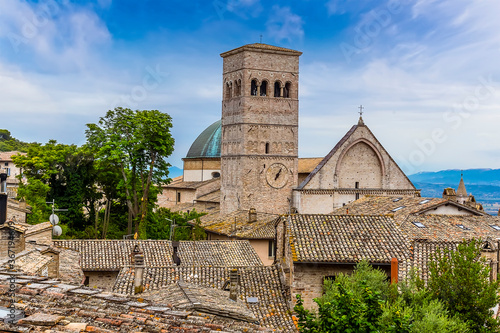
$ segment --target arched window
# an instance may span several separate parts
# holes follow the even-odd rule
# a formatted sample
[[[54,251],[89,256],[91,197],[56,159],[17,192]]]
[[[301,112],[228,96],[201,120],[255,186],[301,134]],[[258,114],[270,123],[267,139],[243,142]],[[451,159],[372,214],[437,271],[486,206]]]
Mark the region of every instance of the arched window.
[[[227,82],[226,85],[226,90],[225,99],[228,100],[231,98],[232,92],[231,86],[231,82]]]
[[[275,82],[274,87],[274,97],[281,97],[281,91],[280,91],[281,89],[280,84],[279,82]]]
[[[291,85],[288,81],[285,85],[284,89],[283,90],[283,97],[286,98],[290,98],[290,91]]]
[[[255,79],[251,81],[251,95],[253,96],[257,96],[257,79],[256,81]]]
[[[234,95],[236,96],[240,96],[241,94],[241,80],[237,80],[236,82],[235,80],[235,90]]]
[[[269,154],[270,146],[269,142],[266,142],[265,147],[265,154]]]
[[[260,89],[260,96],[267,96],[267,81],[263,81],[261,84]]]

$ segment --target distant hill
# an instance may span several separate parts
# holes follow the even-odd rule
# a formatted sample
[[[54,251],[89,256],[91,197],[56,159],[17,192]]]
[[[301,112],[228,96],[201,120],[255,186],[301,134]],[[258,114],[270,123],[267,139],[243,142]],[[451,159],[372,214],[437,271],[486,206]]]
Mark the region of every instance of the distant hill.
[[[172,179],[176,177],[184,175],[183,174],[183,170],[175,166],[173,166],[169,168],[169,178],[173,178]]]
[[[486,212],[493,215],[497,215],[500,204],[500,169],[469,169],[463,171],[464,182],[468,194],[473,194],[476,200],[483,205]],[[413,183],[417,188],[422,190],[420,194],[424,197],[442,197],[443,189],[449,187],[457,189],[460,180],[460,176],[462,171],[458,170],[445,170],[434,172],[422,172],[408,176]]]

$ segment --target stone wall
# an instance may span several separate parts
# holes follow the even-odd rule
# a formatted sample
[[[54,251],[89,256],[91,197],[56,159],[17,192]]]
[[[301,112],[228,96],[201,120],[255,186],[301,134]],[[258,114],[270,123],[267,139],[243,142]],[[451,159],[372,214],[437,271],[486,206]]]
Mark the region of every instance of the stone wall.
[[[297,185],[298,167],[298,67],[300,51],[279,52],[266,49],[257,50],[231,51],[224,54],[223,74],[224,98],[222,104],[221,178],[221,213],[226,214],[236,210],[255,208],[258,212],[283,213],[288,211],[291,201],[291,189]],[[288,97],[281,97],[283,87],[288,84],[291,92]],[[274,97],[274,86],[276,82],[280,88],[280,96]],[[257,93],[252,95],[252,80],[257,85]],[[267,84],[266,92],[261,94],[261,87]]]
[[[86,278],[88,278],[88,286],[94,288],[98,288],[103,289],[106,291],[112,291],[115,282],[119,272],[117,271],[85,271],[84,273]]]
[[[0,231],[0,259],[8,258],[10,249],[10,253],[14,252],[16,254],[22,252],[25,248],[25,242],[24,233],[17,230],[13,230],[13,235],[12,233],[13,240],[10,239],[11,235],[10,233],[11,229],[7,227],[3,227]],[[14,242],[12,243],[9,242]]]
[[[34,241],[39,244],[51,245],[52,241],[52,226],[51,228],[47,228],[43,230],[38,231],[40,232],[28,233],[25,238],[26,242],[30,241]]]
[[[292,300],[296,301],[296,295],[299,293],[304,301],[304,307],[308,309],[316,309],[317,306],[312,299],[319,297],[323,294],[323,288],[325,277],[333,277],[337,274],[341,273],[348,274],[352,274],[355,264],[303,264],[297,263],[294,265],[293,280],[291,287],[291,292]],[[379,267],[386,272],[387,276],[390,277],[390,265],[384,265]]]

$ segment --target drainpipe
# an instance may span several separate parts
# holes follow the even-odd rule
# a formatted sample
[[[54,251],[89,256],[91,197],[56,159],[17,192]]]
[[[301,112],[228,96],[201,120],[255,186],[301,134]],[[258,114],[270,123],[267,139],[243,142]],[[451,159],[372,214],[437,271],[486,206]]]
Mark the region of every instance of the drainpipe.
[[[398,262],[397,258],[392,258],[391,261],[391,284],[398,283]]]
[[[143,284],[144,264],[144,255],[142,251],[140,250],[139,245],[135,245],[133,253],[134,257],[134,294],[137,294],[143,292],[144,288]]]
[[[7,177],[7,173],[3,169],[0,174],[0,224],[4,224],[7,219],[7,198],[8,200],[6,181]]]

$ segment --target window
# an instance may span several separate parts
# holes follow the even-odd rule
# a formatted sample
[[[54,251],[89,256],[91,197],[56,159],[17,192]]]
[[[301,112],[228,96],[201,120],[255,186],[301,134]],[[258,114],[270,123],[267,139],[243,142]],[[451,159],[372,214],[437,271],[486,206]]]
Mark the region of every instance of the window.
[[[251,95],[253,96],[257,96],[257,79],[256,81],[255,79],[251,81]]]
[[[270,258],[274,258],[275,256],[275,242],[274,240],[270,240],[268,243],[268,257]]]
[[[497,231],[500,231],[500,226],[496,225],[490,225],[490,227]]]
[[[355,182],[355,188],[358,189],[359,187],[359,182]]]
[[[401,198],[396,198],[391,201],[396,202],[397,202],[403,199]]]
[[[177,202],[180,202],[181,200],[181,193],[179,192],[177,192]]]
[[[401,206],[396,208],[390,211],[395,212],[396,212],[406,207],[407,206]]]
[[[218,172],[212,172],[212,178],[219,178],[220,177],[220,173]]]
[[[419,228],[426,228],[426,226],[420,222],[414,221],[412,223]]]
[[[358,194],[357,192],[355,195],[355,200],[358,200],[360,196],[359,192]]]
[[[274,87],[274,97],[281,97],[280,94],[281,96],[281,92],[280,83],[279,82],[275,82]]]
[[[265,154],[269,154],[270,146],[269,142],[268,141],[265,145]]]
[[[419,203],[419,204],[423,204],[427,203],[431,201],[431,199],[426,199],[420,202]]]
[[[470,228],[468,228],[465,226],[461,224],[457,224],[456,226],[463,230],[470,230]]]
[[[6,170],[7,176],[10,176],[11,172],[11,169],[9,168],[4,169]]]
[[[7,166],[10,164],[7,162],[5,162],[4,165]]]
[[[267,81],[263,81],[261,84],[260,89],[260,96],[267,96]]]
[[[288,81],[285,85],[284,89],[283,90],[283,97],[285,98],[289,98],[290,96],[290,89],[291,85]]]
[[[232,97],[232,89],[231,82],[227,82],[226,85],[226,90],[225,99],[228,100]]]
[[[89,276],[85,276],[84,286],[89,286]]]

